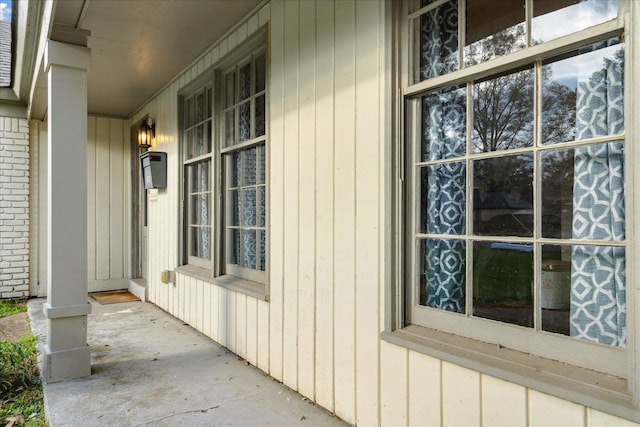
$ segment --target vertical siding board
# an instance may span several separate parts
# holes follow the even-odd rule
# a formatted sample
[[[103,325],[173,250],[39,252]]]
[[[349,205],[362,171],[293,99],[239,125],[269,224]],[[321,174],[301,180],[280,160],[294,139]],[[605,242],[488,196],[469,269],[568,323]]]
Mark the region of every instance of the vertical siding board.
[[[334,1],[321,1],[316,3],[316,40],[315,83],[317,96],[315,100],[316,112],[316,169],[316,251],[315,257],[316,279],[315,305],[317,322],[316,323],[315,389],[316,402],[330,410],[334,409],[333,389],[334,349],[334,274],[333,266],[334,224],[334,117],[333,113],[334,99]]]
[[[181,300],[181,296],[184,292],[184,284],[186,276],[177,273],[176,278],[175,295],[173,315],[181,320],[181,314],[179,308],[180,306],[178,302]]]
[[[460,425],[480,425],[480,373],[445,362],[442,365],[443,425],[457,426]]]
[[[226,347],[230,350],[235,353],[237,349],[236,341],[237,339],[236,333],[237,329],[236,316],[237,312],[236,303],[236,293],[232,291],[226,291],[226,329],[227,327],[226,334],[227,340]]]
[[[271,344],[270,339],[270,331],[269,327],[270,323],[270,307],[268,302],[261,300],[257,302],[258,306],[257,325],[257,366],[265,372],[269,372],[270,364],[270,348]]]
[[[177,282],[176,284],[173,288],[173,310],[174,316],[178,317],[178,315],[180,308],[181,301],[180,296],[181,289],[183,289],[183,285],[179,285]],[[148,283],[147,281],[147,285],[148,287]]]
[[[511,426],[524,425],[527,423],[527,389],[521,386],[494,378],[486,375],[482,375],[482,424],[488,426],[502,426],[507,427]]]
[[[185,283],[185,291],[183,303],[183,319],[185,323],[191,324],[191,315],[192,311],[195,307],[191,305],[193,287],[192,286],[195,279],[191,277],[187,277]]]
[[[110,133],[110,190],[109,194],[110,200],[110,278],[120,278],[124,277],[124,262],[123,258],[124,240],[124,199],[123,195],[124,187],[124,165],[123,160],[124,156],[123,121],[118,119],[109,119]]]
[[[235,353],[246,360],[246,351],[247,343],[246,345],[247,333],[247,296],[240,293],[236,293],[236,299],[235,303],[236,311],[235,319],[236,327],[236,332],[235,334],[236,338]]]
[[[212,64],[214,65],[219,61],[220,55],[219,47],[217,46],[211,50]]]
[[[176,288],[175,284],[176,283],[167,285],[167,306],[166,310],[169,312],[173,312],[174,310],[175,304]]]
[[[228,317],[227,312],[227,295],[229,292],[226,288],[218,288],[218,334],[219,338],[218,341],[222,346],[228,347],[227,338],[227,328],[228,330],[227,321]]]
[[[524,387],[485,375],[481,375],[482,387],[482,424],[489,426],[502,426],[507,427],[511,426],[526,425],[527,419],[527,391]]]
[[[205,68],[205,61],[203,57],[197,64],[197,71],[198,75],[200,75],[204,72]]]
[[[144,196],[147,200],[147,231],[148,229],[147,238],[147,283],[150,301],[157,303],[157,285],[155,281],[156,263],[156,259],[157,253],[152,250],[158,248],[156,240],[157,238],[156,233],[151,232],[159,225],[156,223],[157,211],[157,201],[151,201],[150,195],[151,191],[144,191]],[[156,102],[154,99],[146,108],[147,111],[154,111]],[[180,319],[184,320],[184,312],[180,311]],[[183,283],[186,284],[186,278]]]
[[[204,331],[204,302],[205,304],[204,295],[204,288],[211,286],[208,284],[204,284],[202,280],[197,280],[197,291],[195,300],[196,312],[196,323],[195,321],[196,328],[200,331]]]
[[[417,352],[410,351],[409,355],[408,370],[409,396],[408,395],[409,414],[408,423],[413,426],[430,425],[436,426],[442,424],[441,413],[441,363],[439,359],[432,358]],[[386,365],[385,369],[390,369]]]
[[[283,301],[284,305],[283,318],[283,382],[290,387],[297,390],[298,386],[298,278],[298,252],[299,220],[298,210],[299,168],[298,156],[299,152],[299,127],[298,82],[299,16],[299,3],[295,1],[284,1],[284,78],[287,84],[284,94],[284,163],[283,167],[284,179],[284,221],[286,225],[284,229],[284,284]]]
[[[258,14],[254,14],[247,22],[247,28],[248,34],[249,36],[253,34],[258,29],[258,25],[259,21]]]
[[[166,187],[162,210],[163,222],[167,227],[167,232],[162,235],[164,249],[160,267],[160,271],[170,269],[172,265],[171,254],[177,244],[175,240],[175,226],[173,220],[173,213],[178,202],[177,198],[174,196],[177,186],[170,185]],[[174,117],[171,113],[171,100],[177,97],[169,91],[165,91],[158,106],[158,116],[164,125],[164,130],[161,136],[162,150],[167,152],[168,155],[176,159],[176,143],[172,144],[169,135],[177,135],[176,121]],[[160,297],[164,310],[169,306],[169,288],[166,284],[162,284],[160,289],[162,293]],[[175,162],[171,162],[167,167],[167,179],[173,178]],[[198,63],[198,70],[204,70],[204,61],[202,58]],[[202,297],[202,283],[198,280],[199,292],[198,296]],[[198,302],[200,311],[202,309],[202,298]],[[201,322],[201,316],[197,319]]]
[[[87,221],[88,229],[87,244],[88,280],[96,280],[96,141],[96,117],[89,116],[87,122],[87,129],[88,133],[87,144],[87,200],[88,204]],[[46,180],[42,183],[42,176],[46,176],[46,170],[41,176],[40,191],[46,196]],[[41,157],[41,164],[46,165],[46,157]],[[45,249],[43,260],[46,264],[46,245],[43,245]],[[47,218],[45,210],[43,218]],[[41,222],[46,224],[46,220]],[[46,267],[41,270],[46,271]]]
[[[178,284],[179,288],[178,295],[178,309],[177,314],[178,318],[184,321],[185,320],[184,309],[184,305],[186,290],[188,283],[190,279],[188,276],[182,276],[182,281]]]
[[[156,128],[156,140],[154,150],[162,151],[165,150],[164,143],[165,125],[163,118],[164,114],[163,106],[165,97],[164,92],[155,99],[154,106],[149,113],[155,120],[158,125]],[[157,248],[154,258],[153,270],[150,270],[153,276],[157,277],[163,269],[164,258],[166,253],[166,247],[164,242],[166,237],[166,232],[159,233],[155,236],[157,246],[153,246]],[[152,204],[153,205],[155,219],[157,227],[166,227],[166,200],[168,196],[166,192],[161,196],[159,190],[156,199]],[[185,310],[186,323],[191,323],[192,309],[188,303],[193,291],[192,285],[195,286],[195,282],[189,279],[187,288],[189,293]],[[155,300],[157,305],[162,307],[162,290],[163,284],[158,280],[154,280],[155,290]]]
[[[381,370],[380,387],[381,395],[380,422],[375,424],[394,426],[407,425],[407,374],[407,350],[398,346],[384,342],[382,342],[380,354],[381,364]]]
[[[191,316],[192,308],[191,304],[192,284],[195,279],[191,277],[185,277],[185,289],[183,301],[182,306],[183,314],[183,318],[182,318],[185,323],[190,324],[191,322]]]
[[[189,309],[190,315],[190,319],[189,324],[193,327],[197,329],[198,319],[198,315],[201,309],[200,303],[201,297],[200,290],[201,292],[201,280],[196,279],[192,279],[191,294],[190,302],[188,302]]]
[[[128,121],[122,121],[123,149],[122,153],[123,171],[123,261],[123,277],[128,278],[132,278],[131,260],[132,256],[131,252],[132,246],[132,214],[131,197],[132,186],[131,163],[131,139]]]
[[[210,324],[211,338],[220,343],[219,324],[219,288],[216,286],[211,286],[211,298],[210,304],[211,306]]]
[[[246,300],[246,355],[245,359],[252,365],[257,366],[257,355],[258,333],[257,325],[258,315],[258,302],[255,298],[247,297]]]
[[[334,219],[334,278],[339,294],[334,300],[336,330],[334,347],[335,355],[334,367],[335,411],[339,416],[349,422],[354,423],[356,419],[355,346],[355,264],[354,260],[355,246],[354,238],[355,222],[355,143],[354,139],[355,105],[355,63],[355,2],[351,0],[336,1],[335,20],[335,40],[339,40],[335,47],[335,109],[334,113],[335,127],[335,143],[336,153],[334,165],[334,190],[335,194]]]
[[[315,80],[315,2],[300,2],[299,29],[300,40],[299,49],[299,91],[298,95],[299,115],[299,184],[298,203],[299,209],[298,264],[299,268],[298,293],[298,392],[315,400],[315,253],[315,224],[316,220],[315,191]]]
[[[96,209],[96,280],[105,280],[110,278],[110,219],[111,212],[109,204],[110,184],[110,140],[109,136],[110,130],[109,119],[98,117],[96,124],[96,183],[95,187]]]
[[[270,278],[269,285],[270,299],[269,332],[270,340],[269,373],[278,380],[282,381],[283,375],[283,268],[284,264],[283,251],[284,224],[283,219],[284,213],[283,204],[284,178],[281,172],[284,166],[284,121],[283,117],[284,89],[284,0],[275,0],[272,4],[270,89],[269,106],[270,115],[269,164],[270,175],[269,200],[269,260]]]
[[[585,409],[583,406],[532,390],[529,390],[529,427],[556,426],[572,426],[581,427],[585,425]]]
[[[230,33],[227,38],[227,46],[228,52],[232,52],[233,50],[237,45],[238,44],[237,33],[235,30],[234,32]]]
[[[207,337],[212,337],[211,330],[211,307],[212,309],[211,301],[212,299],[211,292],[213,285],[208,283],[204,283],[203,294],[203,327],[202,331]]]
[[[586,425],[590,427],[633,427],[637,427],[638,424],[627,420],[589,408],[587,408],[587,421]]]
[[[205,69],[209,69],[212,65],[212,54],[210,50],[205,56],[204,59],[204,67]]]
[[[246,22],[241,25],[240,25],[236,31],[237,37],[237,42],[239,46],[244,40],[246,40],[248,33],[248,26],[247,22]]]
[[[378,263],[379,224],[378,211],[380,190],[377,185],[380,172],[379,151],[380,138],[379,131],[380,94],[379,89],[379,8],[367,2],[356,2],[356,127],[356,215],[358,219],[356,223],[356,319],[357,413],[357,425],[372,425],[378,422],[378,389],[379,356],[378,337],[380,332],[379,317],[380,303],[378,297],[380,293]]]
[[[195,279],[190,277],[186,277],[185,284],[185,289],[184,298],[182,303],[183,315],[183,321],[188,324],[191,324],[191,315],[193,307],[191,306],[192,292],[192,285]]]
[[[220,55],[221,58],[225,56],[228,52],[228,38],[223,40],[219,43]]]
[[[259,25],[260,27],[268,23],[271,17],[272,17],[271,12],[272,6],[271,8],[271,3],[268,3],[260,10],[258,14],[259,20]],[[279,0],[282,1],[284,0]]]

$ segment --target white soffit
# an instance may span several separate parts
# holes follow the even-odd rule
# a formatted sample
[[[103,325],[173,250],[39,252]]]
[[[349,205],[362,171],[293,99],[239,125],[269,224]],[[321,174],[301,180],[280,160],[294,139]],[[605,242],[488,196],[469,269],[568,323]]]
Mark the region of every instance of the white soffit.
[[[234,25],[260,3],[260,0],[94,0],[87,2],[83,15],[79,17],[77,7],[72,10],[57,9],[55,22],[70,26],[75,18],[79,20],[74,26],[91,32],[87,45],[91,50],[91,66],[88,76],[88,110],[90,114],[120,117],[127,117],[172,79]],[[59,7],[66,2],[58,2]]]

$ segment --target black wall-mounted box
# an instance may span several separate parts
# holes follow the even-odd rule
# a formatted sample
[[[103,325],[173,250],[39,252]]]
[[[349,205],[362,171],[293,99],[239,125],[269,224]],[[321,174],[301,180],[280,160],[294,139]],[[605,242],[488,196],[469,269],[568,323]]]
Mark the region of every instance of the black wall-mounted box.
[[[162,152],[149,151],[140,155],[141,164],[143,172],[144,189],[162,188],[166,188],[167,174],[167,152]]]

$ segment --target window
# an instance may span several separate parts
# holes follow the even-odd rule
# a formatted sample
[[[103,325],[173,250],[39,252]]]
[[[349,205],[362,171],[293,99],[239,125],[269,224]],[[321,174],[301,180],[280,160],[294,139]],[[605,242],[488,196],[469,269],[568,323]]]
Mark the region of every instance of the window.
[[[184,120],[183,145],[184,172],[185,184],[185,213],[184,217],[186,225],[185,248],[188,263],[207,268],[211,268],[212,252],[212,217],[211,213],[212,191],[211,179],[212,169],[212,89],[210,85],[206,85],[184,98],[183,115]]]
[[[266,109],[266,54],[264,49],[259,49],[222,73],[222,111],[223,117],[220,154],[220,162],[224,171],[223,204],[225,208],[222,227],[224,231],[224,273],[242,277],[255,281],[266,282],[266,155]]]
[[[266,51],[263,33],[257,41],[251,40],[223,62],[211,76],[203,76],[193,87],[182,94],[182,149],[184,186],[183,237],[185,264],[207,269],[210,277],[226,277],[226,283],[235,278],[265,284],[267,276],[267,167],[266,163],[267,131]]]
[[[629,2],[585,0],[503,0],[445,1],[421,0],[403,11],[407,53],[402,60],[406,147],[404,151],[404,242],[405,323],[431,328],[617,376],[627,377],[626,217],[625,196],[625,52],[623,15]]]

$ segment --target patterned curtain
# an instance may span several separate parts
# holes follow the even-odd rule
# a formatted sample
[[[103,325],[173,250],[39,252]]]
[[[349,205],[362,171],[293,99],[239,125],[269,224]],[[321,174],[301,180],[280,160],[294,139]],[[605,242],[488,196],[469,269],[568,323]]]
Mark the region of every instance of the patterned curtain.
[[[251,148],[242,152],[242,167],[243,183],[246,187],[242,191],[242,226],[245,227],[242,232],[242,236],[243,246],[242,250],[243,258],[243,266],[254,269],[256,268],[256,207],[256,174],[257,170],[256,165],[256,148]]]
[[[461,235],[465,233],[466,183],[466,166],[464,162],[447,162],[428,166],[423,172],[423,192],[425,192],[422,221],[428,234]],[[428,161],[439,160],[465,155],[465,139],[466,117],[464,98],[464,89],[457,88],[453,90],[439,92],[423,98],[423,122],[425,126],[425,148]],[[464,306],[465,253],[463,241],[454,239],[428,239],[426,243],[425,259],[426,291],[426,304],[431,307],[449,311],[463,312]]]
[[[433,308],[460,313],[464,311],[465,263],[465,253],[464,240],[454,240],[428,239],[426,243],[425,259],[426,291],[426,305]],[[435,196],[432,190],[437,184],[430,185],[429,191],[432,195],[428,202],[431,213],[443,212],[449,206],[461,213],[460,217],[464,218],[464,198],[461,203],[455,199],[464,196],[464,181],[460,184],[456,177],[451,178],[448,170],[441,174],[439,170],[432,175],[433,182],[450,181],[444,186],[435,191],[445,196],[441,197]],[[443,219],[438,225],[446,228],[452,224]],[[447,167],[438,166],[441,171]]]
[[[574,246],[572,252],[572,269],[570,327],[570,336],[614,346],[624,346],[626,342],[625,249],[618,247],[592,246]],[[588,239],[610,241],[624,241],[625,235],[624,179],[623,173],[623,142],[606,143],[575,148],[572,233],[574,239]],[[624,128],[623,103],[623,60],[621,53],[614,59],[606,59],[602,69],[578,81],[576,107],[576,140],[621,133]]]
[[[423,190],[422,227],[430,234],[460,235],[465,233],[465,215],[466,193],[465,189],[466,169],[464,162],[450,162],[432,165],[423,170],[422,180]],[[454,88],[428,95],[423,98],[424,153],[427,161],[441,160],[464,155],[466,122],[465,89]],[[462,312],[464,308],[465,253],[463,240],[427,239],[424,264],[426,284],[426,306],[449,311]],[[458,68],[458,5],[456,0],[440,6],[425,14],[421,19],[421,60],[420,79],[426,79],[453,71]]]
[[[206,259],[210,259],[210,241],[209,237],[210,229],[208,226],[210,225],[209,214],[209,192],[208,192],[200,196],[200,223],[205,226],[200,228],[200,241],[199,256]],[[209,162],[200,164],[198,169],[199,175],[198,179],[200,180],[199,187],[205,191],[209,191]]]
[[[260,269],[264,267],[262,252],[258,254],[256,250],[262,250],[258,245],[262,243],[260,232],[257,228],[265,226],[264,161],[264,147],[253,147],[234,153],[233,157],[235,164],[233,164],[235,185],[239,187],[238,194],[238,200],[235,206],[235,216],[238,220],[240,227],[237,231],[234,250],[235,256],[233,262],[241,266],[253,269],[259,268],[257,256],[261,256]],[[258,170],[258,160],[261,164]]]
[[[458,65],[458,4],[457,0],[445,4],[430,11],[423,15],[421,19],[421,63],[420,76],[422,80],[448,73],[457,69]],[[423,6],[429,2],[422,1]]]

